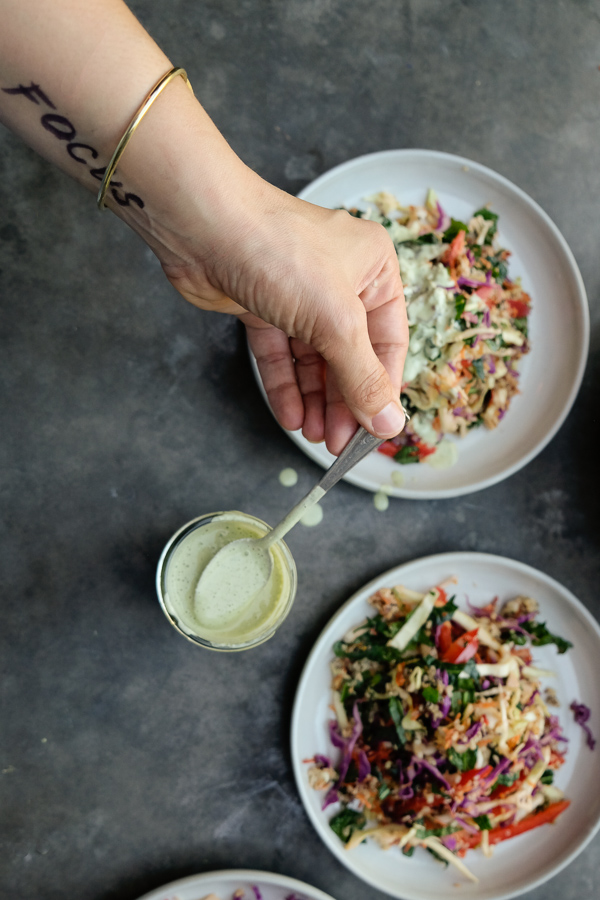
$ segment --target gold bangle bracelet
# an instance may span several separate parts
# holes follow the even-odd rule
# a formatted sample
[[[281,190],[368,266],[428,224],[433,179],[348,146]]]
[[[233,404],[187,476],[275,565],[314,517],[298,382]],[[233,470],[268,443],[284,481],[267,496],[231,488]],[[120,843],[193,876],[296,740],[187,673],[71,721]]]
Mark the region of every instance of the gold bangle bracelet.
[[[146,97],[125,131],[116,148],[107,166],[97,197],[97,205],[101,211],[105,206],[105,198],[112,178],[122,155],[129,141],[146,113],[162,91],[175,78],[181,75],[193,95],[193,89],[187,77],[186,71],[179,67],[174,67],[165,74],[155,85]]]

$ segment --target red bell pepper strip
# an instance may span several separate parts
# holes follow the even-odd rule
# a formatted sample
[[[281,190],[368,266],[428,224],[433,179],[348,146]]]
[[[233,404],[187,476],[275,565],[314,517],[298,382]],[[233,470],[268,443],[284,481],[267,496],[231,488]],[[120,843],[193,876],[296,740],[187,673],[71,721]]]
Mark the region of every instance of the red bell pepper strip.
[[[400,448],[390,440],[386,440],[377,448],[379,452],[390,457],[394,457]]]
[[[563,800],[551,804],[543,810],[531,814],[515,824],[493,829],[489,832],[489,843],[494,844],[526,832],[544,824],[548,824],[554,821],[570,804],[570,800]]]
[[[513,825],[502,826],[492,829],[488,832],[489,845],[492,845],[527,832],[542,825],[552,823],[570,804],[570,800],[562,800],[551,804],[541,811],[532,813]],[[460,836],[461,843],[471,848],[478,846],[481,841],[481,834],[468,834],[464,832],[456,832],[455,837]]]
[[[478,649],[479,643],[477,637],[478,627],[461,635],[454,641],[440,657],[442,661],[457,664],[465,663],[474,656]]]
[[[525,301],[517,299],[511,299],[509,302],[510,313],[513,318],[526,318],[531,311],[529,303]]]
[[[465,247],[465,231],[461,229],[456,235],[440,260],[449,267],[454,266]]]
[[[461,774],[456,786],[460,790],[467,792],[475,783],[484,779],[493,771],[492,765],[487,765],[487,766],[470,770]]]
[[[490,794],[491,799],[502,799],[507,797],[518,790],[527,777],[528,772],[523,772],[513,783],[512,785],[498,785]]]
[[[441,659],[443,660],[446,652],[448,651],[452,643],[452,635],[451,637],[452,626],[450,620],[447,620],[441,624],[437,637],[437,648]]]

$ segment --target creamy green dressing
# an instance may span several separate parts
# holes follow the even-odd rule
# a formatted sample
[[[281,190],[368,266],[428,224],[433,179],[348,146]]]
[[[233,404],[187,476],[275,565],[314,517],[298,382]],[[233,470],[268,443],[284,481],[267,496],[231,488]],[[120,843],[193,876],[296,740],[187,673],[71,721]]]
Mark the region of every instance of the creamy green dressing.
[[[244,540],[233,538],[210,559],[201,574],[195,590],[194,603],[195,616],[203,627],[227,628],[247,615],[248,611],[257,608],[270,580],[274,563],[274,554],[282,537],[300,520],[310,525],[310,516],[314,516],[318,501],[325,493],[321,485],[316,485],[286,516],[278,525],[259,541],[246,534]],[[318,514],[313,524],[319,520]]]
[[[265,585],[258,584],[258,592],[248,595],[248,561],[243,551],[230,557],[228,564],[219,573],[224,590],[199,604],[196,589],[203,572],[219,550],[234,541],[246,538],[258,539],[264,536],[268,529],[263,523],[242,513],[230,512],[215,516],[208,523],[200,525],[185,535],[175,546],[168,561],[164,579],[164,603],[168,612],[184,632],[207,640],[214,644],[228,645],[245,644],[259,639],[261,635],[274,628],[288,607],[294,579],[293,562],[285,544],[277,543],[270,548],[273,564],[272,572]]]
[[[302,525],[309,527],[313,527],[321,523],[323,519],[323,508],[317,503],[305,511],[299,520]]]
[[[295,486],[298,481],[298,475],[296,471],[292,468],[284,468],[279,475],[279,481],[282,485],[286,487],[290,487]]]
[[[383,512],[387,510],[389,506],[389,497],[385,490],[382,488],[374,494],[373,499],[373,504],[377,510]]]

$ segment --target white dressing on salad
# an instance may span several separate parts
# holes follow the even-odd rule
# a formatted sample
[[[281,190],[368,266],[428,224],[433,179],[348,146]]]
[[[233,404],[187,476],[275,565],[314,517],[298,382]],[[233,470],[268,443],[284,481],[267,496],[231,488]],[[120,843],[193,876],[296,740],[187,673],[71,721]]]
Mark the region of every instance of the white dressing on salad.
[[[440,254],[440,245],[401,245],[398,249],[398,260],[406,299],[408,320],[411,334],[403,378],[405,382],[411,382],[435,360],[440,357],[442,348],[448,341],[454,331],[455,309],[454,291],[444,288],[454,288],[454,282],[445,266],[431,261]]]
[[[509,251],[498,244],[498,214],[486,206],[474,211],[465,222],[453,219],[441,206],[433,189],[428,191],[424,205],[403,205],[390,191],[380,191],[365,199],[375,204],[366,210],[351,209],[350,213],[380,222],[394,242],[404,289],[409,327],[409,346],[405,364],[401,397],[412,416],[399,440],[393,442],[398,451],[389,446],[382,451],[402,465],[427,462],[434,469],[445,469],[455,464],[459,455],[453,438],[465,438],[471,429],[482,424],[491,431],[499,425],[518,392],[518,360],[529,351],[528,324],[531,300],[518,279],[508,277]],[[446,434],[452,436],[444,448],[434,454]]]
[[[455,464],[458,458],[458,449],[455,443],[447,439],[443,439],[437,446],[434,452],[425,458],[424,462],[435,469],[444,469],[449,468]]]

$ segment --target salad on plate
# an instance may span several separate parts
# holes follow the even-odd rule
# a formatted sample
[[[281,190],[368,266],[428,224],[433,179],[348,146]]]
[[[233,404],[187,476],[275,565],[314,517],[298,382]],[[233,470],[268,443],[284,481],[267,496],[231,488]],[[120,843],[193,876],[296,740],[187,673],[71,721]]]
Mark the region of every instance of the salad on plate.
[[[372,838],[384,849],[395,847],[409,857],[419,847],[476,881],[462,858],[477,847],[486,856],[492,855],[494,845],[555,821],[570,805],[553,779],[565,760],[566,740],[554,708],[558,703],[554,691],[540,680],[553,672],[536,667],[531,648],[552,643],[561,654],[572,646],[538,619],[538,605],[532,597],[517,596],[500,606],[497,597],[485,606],[460,610],[449,590],[451,580],[422,593],[401,586],[379,589],[369,600],[375,614],[351,629],[334,646],[335,659],[331,662],[334,718],[329,722],[330,741],[340,758],[317,754],[307,761],[309,785],[324,794],[323,809],[336,806],[329,825],[349,850]]]
[[[476,210],[467,223],[449,217],[431,189],[423,206],[402,207],[394,195],[384,191],[366,199],[375,205],[367,210],[349,209],[354,216],[367,217],[384,225],[396,247],[407,306],[410,336],[401,399],[411,418],[402,434],[378,449],[401,464],[424,462],[440,468],[455,464],[458,447],[448,436],[463,437],[474,427],[497,428],[519,388],[518,361],[529,349],[528,322],[531,300],[518,281],[508,278],[509,251],[497,245],[498,215],[486,207]]]

